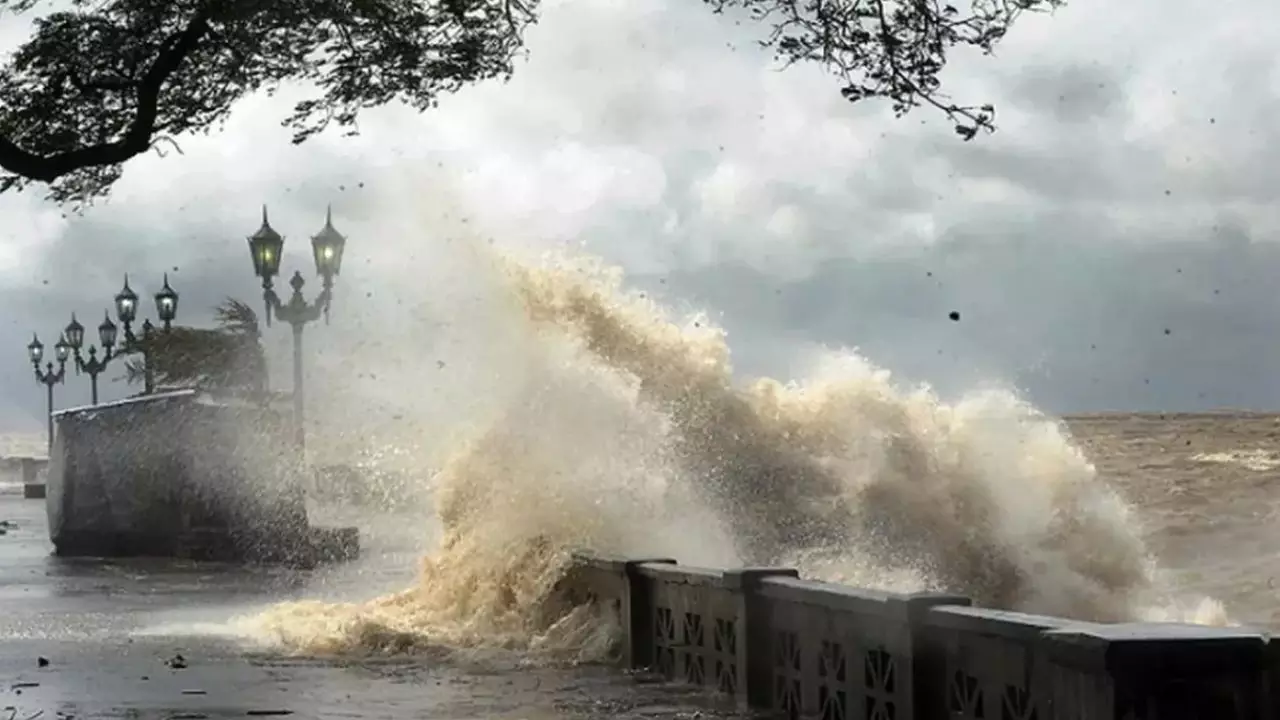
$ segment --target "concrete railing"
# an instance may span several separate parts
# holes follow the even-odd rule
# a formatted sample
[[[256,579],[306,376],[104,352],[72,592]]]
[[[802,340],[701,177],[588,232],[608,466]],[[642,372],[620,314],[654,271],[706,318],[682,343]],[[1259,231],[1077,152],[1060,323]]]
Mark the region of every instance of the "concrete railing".
[[[900,595],[800,579],[796,570],[764,568],[725,570],[681,566],[670,560],[635,560],[579,556],[565,587],[574,601],[595,603],[617,616],[623,630],[620,660],[631,668],[650,668],[671,680],[704,686],[736,700],[740,707],[761,709],[785,719],[862,720],[962,719],[967,720],[1257,720],[1280,717],[1280,705],[1272,696],[1273,683],[1280,689],[1280,646],[1260,631],[1149,623],[1100,624],[971,607],[967,598],[932,594]]]

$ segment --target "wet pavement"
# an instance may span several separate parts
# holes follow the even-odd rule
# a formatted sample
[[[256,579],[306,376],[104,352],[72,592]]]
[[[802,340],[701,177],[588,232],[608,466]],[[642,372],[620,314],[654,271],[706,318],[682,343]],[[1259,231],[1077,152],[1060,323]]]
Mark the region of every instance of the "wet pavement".
[[[689,689],[653,685],[610,668],[525,668],[513,657],[460,658],[447,653],[409,658],[350,661],[282,657],[222,630],[231,619],[285,599],[359,600],[409,585],[423,538],[365,533],[363,561],[309,572],[149,560],[74,560],[51,557],[42,502],[0,492],[0,520],[12,523],[0,538],[0,719],[293,717],[322,718],[663,718],[721,716],[712,699]],[[373,523],[387,529],[413,527],[412,522]]]

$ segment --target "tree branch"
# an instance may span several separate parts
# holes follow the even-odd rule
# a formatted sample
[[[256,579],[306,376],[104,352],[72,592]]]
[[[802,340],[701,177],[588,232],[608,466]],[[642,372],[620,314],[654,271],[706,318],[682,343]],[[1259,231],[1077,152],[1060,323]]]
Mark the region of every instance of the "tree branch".
[[[81,147],[48,155],[41,155],[22,148],[11,138],[0,136],[0,167],[16,175],[38,181],[49,182],[87,167],[117,165],[150,149],[158,115],[160,94],[166,82],[196,48],[210,29],[211,3],[205,3],[199,8],[183,30],[166,38],[158,54],[137,86],[137,106],[135,115],[126,132],[116,140]]]

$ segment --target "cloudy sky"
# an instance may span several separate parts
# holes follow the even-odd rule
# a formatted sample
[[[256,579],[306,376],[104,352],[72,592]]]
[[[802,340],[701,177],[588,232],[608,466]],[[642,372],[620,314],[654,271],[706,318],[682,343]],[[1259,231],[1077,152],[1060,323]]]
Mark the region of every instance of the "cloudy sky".
[[[1055,16],[1026,18],[993,58],[958,57],[945,78],[957,99],[997,104],[1000,131],[967,144],[956,140],[946,122],[925,112],[895,121],[884,104],[847,105],[836,81],[815,68],[780,69],[753,42],[763,29],[711,14],[696,0],[562,0],[550,3],[528,39],[529,56],[511,83],[469,89],[423,117],[392,107],[366,116],[359,138],[322,137],[296,149],[279,126],[292,96],[247,99],[222,134],[180,141],[184,153],[132,161],[110,202],[70,218],[35,194],[0,196],[0,299],[7,305],[0,337],[0,431],[40,431],[44,394],[30,376],[24,348],[34,330],[50,343],[73,309],[92,329],[128,271],[138,291],[152,293],[166,270],[182,296],[183,319],[201,324],[221,296],[259,297],[244,244],[266,201],[276,227],[288,237],[286,267],[306,268],[305,237],[319,229],[327,202],[350,241],[332,328],[309,331],[313,385],[368,382],[393,397],[432,360],[432,328],[465,316],[452,303],[467,295],[467,279],[441,248],[464,233],[527,249],[579,244],[623,267],[639,286],[662,290],[677,307],[710,310],[727,326],[743,372],[784,374],[815,347],[851,345],[910,380],[930,381],[947,395],[990,381],[1013,384],[1052,412],[1280,405],[1279,246],[1276,29],[1266,0],[1221,3],[1076,1]],[[338,382],[333,371],[342,347],[362,347],[366,363]],[[59,405],[87,402],[87,380],[74,380],[59,391]],[[379,360],[394,357],[401,377],[378,379]],[[21,27],[7,18],[1,41],[21,39]],[[104,396],[125,392],[104,378]]]

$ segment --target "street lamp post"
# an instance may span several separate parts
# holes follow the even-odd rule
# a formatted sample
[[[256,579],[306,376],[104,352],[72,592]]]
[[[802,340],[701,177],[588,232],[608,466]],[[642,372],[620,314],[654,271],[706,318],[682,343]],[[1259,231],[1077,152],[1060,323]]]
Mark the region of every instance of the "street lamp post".
[[[302,356],[303,330],[305,325],[323,317],[328,324],[334,279],[339,275],[346,239],[333,227],[331,209],[327,209],[325,225],[311,240],[313,257],[317,273],[322,281],[322,289],[314,302],[308,303],[301,292],[306,282],[299,271],[295,271],[289,282],[293,292],[288,302],[283,304],[273,288],[273,280],[279,273],[284,238],[270,226],[265,204],[262,210],[262,226],[248,240],[255,273],[262,281],[264,302],[266,307],[266,322],[269,327],[273,316],[291,325],[293,338],[293,408],[296,443],[300,458],[305,458],[304,389]]]
[[[114,349],[120,331],[107,314],[98,328],[99,343],[102,347],[102,356],[98,357],[96,347],[91,345],[87,350],[88,360],[82,354],[85,328],[78,322],[74,315],[63,333],[73,353],[77,374],[84,372],[90,375],[92,404],[98,404],[98,377],[117,356],[138,353],[143,356],[144,394],[154,393],[154,372],[151,354],[151,344],[154,327],[149,319],[143,320],[141,337],[134,334],[132,324],[136,318],[138,296],[131,288],[126,274],[123,288],[114,298],[117,316],[123,326],[124,336],[119,352]],[[162,287],[154,296],[157,313],[166,333],[170,330],[178,308],[179,295],[171,288],[166,272]]]
[[[90,376],[91,386],[91,404],[98,405],[98,377],[108,366],[111,360],[115,357],[114,348],[117,336],[117,327],[110,319],[109,314],[105,314],[103,323],[98,326],[98,337],[104,353],[99,358],[97,347],[92,345],[87,349],[88,357],[87,361],[81,353],[83,342],[84,328],[77,320],[73,312],[71,322],[63,332],[71,348],[77,374],[84,372]]]
[[[72,349],[64,335],[55,345],[56,371],[52,361],[48,362],[44,370],[39,366],[44,356],[44,346],[40,341],[37,336],[33,335],[33,341],[27,346],[29,359],[32,363],[35,374],[36,382],[45,385],[47,393],[47,438],[48,456],[52,459],[54,434],[53,419],[54,385],[63,382],[65,378],[65,366]]]

